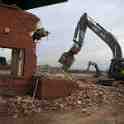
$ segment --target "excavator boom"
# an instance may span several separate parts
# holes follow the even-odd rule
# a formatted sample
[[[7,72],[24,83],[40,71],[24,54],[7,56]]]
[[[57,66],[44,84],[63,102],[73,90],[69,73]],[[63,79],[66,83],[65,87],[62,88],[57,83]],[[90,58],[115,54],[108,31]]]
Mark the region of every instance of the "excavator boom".
[[[101,25],[97,23],[90,17],[89,17],[87,22],[88,22],[87,26],[98,36],[109,46],[112,51],[114,59],[115,58],[121,58],[122,57],[122,53],[121,48],[118,42],[114,36],[113,35],[113,34],[104,29]]]

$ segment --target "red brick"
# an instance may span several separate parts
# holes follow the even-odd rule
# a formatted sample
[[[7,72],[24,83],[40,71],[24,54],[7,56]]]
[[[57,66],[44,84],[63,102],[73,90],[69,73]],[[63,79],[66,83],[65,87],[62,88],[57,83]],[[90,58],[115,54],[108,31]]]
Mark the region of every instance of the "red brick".
[[[40,97],[41,99],[41,97],[45,98],[49,98],[64,97],[70,95],[72,92],[77,86],[75,82],[70,80],[60,79],[44,79],[40,81],[39,82],[39,89],[38,93]]]

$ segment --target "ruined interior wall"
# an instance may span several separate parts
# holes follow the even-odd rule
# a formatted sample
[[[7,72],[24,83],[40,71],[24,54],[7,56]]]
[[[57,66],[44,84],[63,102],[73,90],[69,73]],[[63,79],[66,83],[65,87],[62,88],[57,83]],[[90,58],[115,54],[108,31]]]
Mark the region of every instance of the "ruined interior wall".
[[[1,5],[0,6],[0,18],[1,16],[0,21],[0,46],[6,47],[21,48],[27,48],[32,47],[32,37],[30,35],[30,31],[31,33],[33,29],[34,30],[35,27],[37,22],[40,20],[35,16],[29,13],[19,10],[15,8],[6,7]],[[5,31],[7,28],[7,32]],[[9,28],[9,32],[8,30]]]

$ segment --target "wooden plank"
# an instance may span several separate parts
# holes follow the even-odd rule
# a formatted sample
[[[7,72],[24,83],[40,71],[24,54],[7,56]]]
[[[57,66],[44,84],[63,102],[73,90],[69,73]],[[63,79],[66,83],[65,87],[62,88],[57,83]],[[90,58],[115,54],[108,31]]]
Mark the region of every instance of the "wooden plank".
[[[26,10],[35,8],[49,5],[56,4],[68,1],[69,0],[0,0],[0,4],[9,4],[7,5],[15,4],[20,8]]]

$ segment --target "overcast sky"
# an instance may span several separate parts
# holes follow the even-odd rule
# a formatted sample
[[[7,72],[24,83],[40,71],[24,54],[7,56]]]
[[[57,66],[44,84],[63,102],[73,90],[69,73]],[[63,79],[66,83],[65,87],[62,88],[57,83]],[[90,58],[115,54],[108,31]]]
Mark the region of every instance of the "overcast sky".
[[[104,27],[104,28],[113,33],[123,47],[124,49],[124,0],[69,0],[69,2],[40,8],[34,9],[29,11],[36,15],[40,18],[43,26],[51,33],[48,38],[44,38],[39,45],[37,49],[38,61],[38,63],[43,64],[49,64],[55,66],[55,65],[59,65],[58,60],[62,53],[66,50],[66,51],[71,47],[73,42],[72,42],[74,30],[81,15],[85,12],[87,12],[89,16],[93,17],[96,21]],[[112,56],[112,54],[108,46],[101,40],[91,31],[87,29],[87,33],[85,38],[84,45],[80,53],[76,56],[76,60],[73,66],[73,68],[80,68],[85,69],[89,60],[91,60],[99,64],[100,68],[103,69],[107,69],[110,63],[110,60]]]

